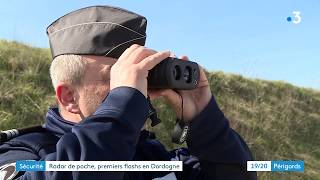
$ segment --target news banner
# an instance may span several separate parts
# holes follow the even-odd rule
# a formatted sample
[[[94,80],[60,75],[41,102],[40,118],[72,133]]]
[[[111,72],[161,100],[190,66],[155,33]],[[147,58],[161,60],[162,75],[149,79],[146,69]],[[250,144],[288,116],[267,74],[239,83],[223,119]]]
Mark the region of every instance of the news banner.
[[[15,164],[16,171],[183,171],[183,161],[41,161],[25,160],[23,161],[17,161]],[[296,161],[247,161],[247,171],[278,171],[304,172],[304,161],[298,160]]]

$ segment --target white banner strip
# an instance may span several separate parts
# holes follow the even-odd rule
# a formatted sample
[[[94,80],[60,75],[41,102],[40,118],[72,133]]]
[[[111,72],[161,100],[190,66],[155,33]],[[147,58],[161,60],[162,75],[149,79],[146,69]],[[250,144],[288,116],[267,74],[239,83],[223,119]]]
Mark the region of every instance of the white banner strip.
[[[247,161],[247,171],[271,171],[271,161]]]
[[[45,163],[46,167],[45,171],[182,171],[183,169],[183,165],[182,161],[46,161]]]

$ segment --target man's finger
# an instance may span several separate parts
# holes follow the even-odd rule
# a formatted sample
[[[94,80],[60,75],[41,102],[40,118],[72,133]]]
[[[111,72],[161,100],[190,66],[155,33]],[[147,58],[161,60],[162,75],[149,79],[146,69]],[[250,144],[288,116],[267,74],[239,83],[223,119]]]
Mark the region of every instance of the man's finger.
[[[157,99],[157,98],[161,97],[162,91],[164,90],[160,89],[148,89],[147,94],[148,92],[148,96],[149,96],[151,100]]]
[[[189,60],[188,56],[181,56],[180,59],[184,60],[189,61]]]
[[[199,80],[200,82],[203,81],[208,81],[205,73],[203,68],[201,67],[203,66],[198,65],[199,67],[200,72],[200,76]]]
[[[172,51],[170,54],[170,58],[171,57],[177,58],[177,57]]]
[[[130,58],[131,63],[136,64],[137,64],[147,57],[157,53],[155,50],[149,49],[145,47],[142,46],[136,49],[131,53]]]
[[[132,45],[123,52],[120,57],[119,57],[117,62],[119,63],[120,61],[120,63],[128,58],[129,55],[135,50],[141,46],[137,44],[134,44]]]
[[[143,69],[150,70],[158,64],[163,60],[168,57],[170,56],[170,51],[165,51],[163,52],[159,52],[150,56],[149,56],[142,61],[140,63]]]
[[[161,96],[163,96],[174,110],[177,112],[177,115],[181,115],[181,110],[182,100],[180,95],[176,92],[171,89],[166,89],[161,92]]]

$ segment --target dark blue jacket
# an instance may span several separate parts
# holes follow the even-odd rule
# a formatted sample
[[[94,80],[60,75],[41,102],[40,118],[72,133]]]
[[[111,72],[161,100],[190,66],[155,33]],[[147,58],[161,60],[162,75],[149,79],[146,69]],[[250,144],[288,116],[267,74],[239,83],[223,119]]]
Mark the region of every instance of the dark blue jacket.
[[[217,105],[213,96],[206,108],[192,121],[187,138],[188,149],[186,148],[177,149],[170,152],[166,150],[162,144],[150,136],[149,132],[141,130],[148,116],[149,107],[147,99],[136,89],[125,87],[120,87],[112,90],[94,114],[86,119],[77,124],[64,120],[59,114],[58,109],[54,108],[49,109],[44,126],[47,132],[36,132],[23,135],[4,143],[0,147],[0,166],[20,160],[74,161],[83,160],[97,161],[128,160],[171,160],[176,159],[183,160],[184,164],[183,172],[177,172],[173,173],[167,172],[19,172],[19,179],[27,180],[54,179],[72,179],[76,180],[91,179],[97,180],[102,179],[118,180],[123,179],[137,180],[152,179],[159,177],[175,177],[178,179],[208,179],[212,180],[217,179],[231,180],[235,179],[256,179],[256,173],[250,173],[246,171],[246,160],[252,160],[250,152],[246,144],[238,134],[230,128],[229,123]]]

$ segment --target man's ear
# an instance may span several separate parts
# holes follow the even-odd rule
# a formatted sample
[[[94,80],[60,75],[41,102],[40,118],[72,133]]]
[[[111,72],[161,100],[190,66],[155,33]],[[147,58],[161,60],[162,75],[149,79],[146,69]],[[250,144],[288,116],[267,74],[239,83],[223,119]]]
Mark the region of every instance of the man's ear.
[[[76,99],[77,96],[75,88],[66,83],[59,83],[56,88],[56,96],[58,100],[61,107],[67,111],[74,114],[81,114],[81,111],[79,107],[78,103]]]

